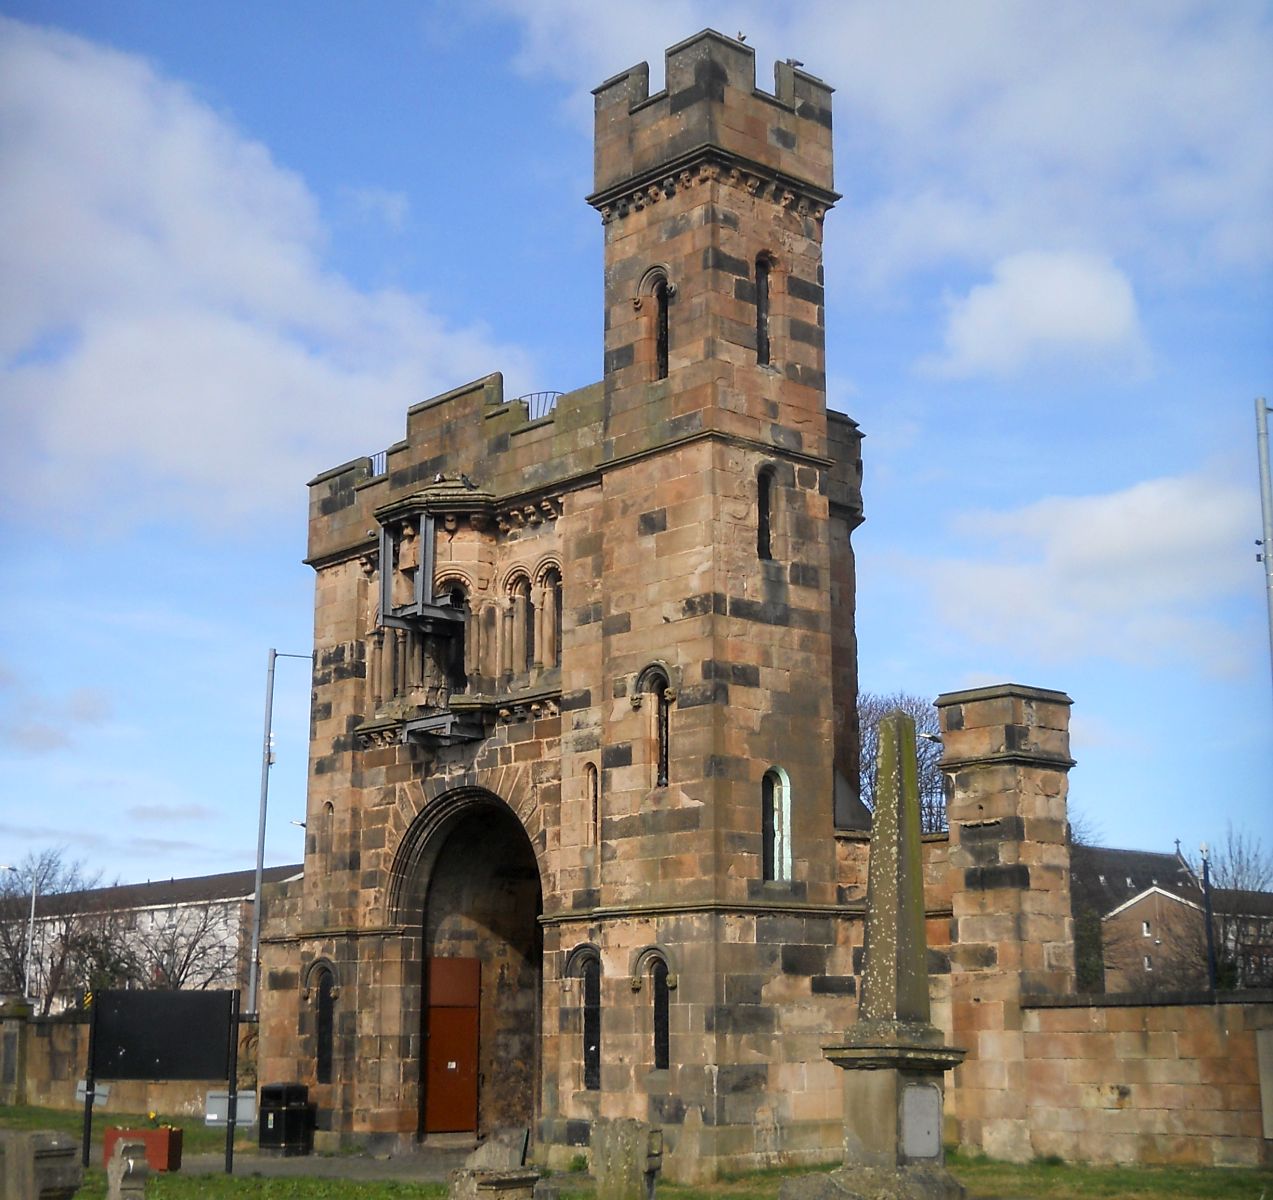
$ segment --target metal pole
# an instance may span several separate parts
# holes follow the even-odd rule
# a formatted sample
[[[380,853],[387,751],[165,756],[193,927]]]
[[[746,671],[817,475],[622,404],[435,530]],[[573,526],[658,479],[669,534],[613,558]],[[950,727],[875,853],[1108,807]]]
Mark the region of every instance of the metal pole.
[[[262,919],[262,893],[268,799],[269,772],[272,761],[272,714],[276,660],[280,657],[312,660],[312,656],[277,652],[273,647],[268,651],[264,730],[262,750],[258,837],[253,906],[253,926],[249,970],[247,1019],[255,1020],[258,1013],[259,956]]]
[[[257,1004],[260,938],[262,919],[261,895],[263,876],[271,744],[273,693],[277,651],[270,647],[268,654],[264,729],[262,752],[258,837],[253,906],[253,925],[248,988],[248,1015],[255,1016],[259,1010]]]
[[[225,1171],[227,1175],[233,1173],[234,1142],[237,1122],[238,1083],[237,1079],[238,1061],[238,1045],[240,1033],[240,1006],[238,989],[234,989],[231,994],[230,1037],[228,1073],[227,1128],[225,1146]]]
[[[1209,988],[1214,993],[1217,987],[1217,969],[1213,930],[1211,888],[1209,872],[1208,848],[1205,842],[1200,848],[1202,864],[1206,942]]]
[[[1257,446],[1259,461],[1263,532],[1261,554],[1266,576],[1266,597],[1268,613],[1270,645],[1270,663],[1273,668],[1273,557],[1273,485],[1270,481],[1269,450],[1267,415],[1269,410],[1264,397],[1256,398]]]
[[[24,974],[24,999],[29,1005],[31,1001],[31,992],[30,985],[32,969],[34,936],[34,927],[38,881],[36,873],[33,868],[32,874],[30,915],[29,916],[27,953]]]

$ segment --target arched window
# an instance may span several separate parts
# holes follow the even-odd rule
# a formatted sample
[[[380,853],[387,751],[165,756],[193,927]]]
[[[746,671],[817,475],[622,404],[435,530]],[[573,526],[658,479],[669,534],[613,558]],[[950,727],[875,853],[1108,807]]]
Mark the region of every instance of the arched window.
[[[768,365],[770,361],[769,315],[770,311],[770,261],[767,255],[762,254],[756,258],[755,268],[757,364]]]
[[[652,1012],[653,1056],[654,1070],[665,1070],[669,1068],[670,1058],[669,1018],[670,1012],[670,994],[667,963],[660,957],[652,958],[650,970]]]
[[[478,631],[475,623],[471,621],[468,593],[462,582],[453,580],[446,583],[440,590],[439,601],[464,615],[464,624],[452,634],[446,646],[444,666],[450,690],[461,692],[467,688],[467,664],[477,662],[476,646],[478,639]]]
[[[332,971],[321,967],[316,973],[316,1010],[315,1014],[316,1046],[316,1079],[319,1084],[327,1084],[332,1082],[334,1050],[334,979]]]
[[[562,582],[560,572],[555,568],[550,568],[543,575],[543,600],[546,611],[543,615],[543,636],[546,644],[543,653],[543,660],[546,665],[561,666],[562,618]]]
[[[655,701],[655,758],[656,770],[655,787],[667,787],[669,782],[670,718],[671,696],[667,677],[660,673],[654,673],[650,679],[650,692]]]
[[[513,674],[528,674],[535,660],[535,613],[530,580],[526,575],[519,575],[510,586],[511,610],[511,661],[510,668]]]
[[[786,774],[779,768],[772,768],[764,774],[761,784],[761,853],[762,881],[790,881],[792,869],[792,856],[790,840],[790,788]]]
[[[601,965],[598,956],[590,955],[581,963],[582,1001],[583,1064],[583,1080],[585,1090],[599,1090],[601,1085],[600,1052],[601,1028]]]
[[[563,978],[577,978],[580,982],[580,998],[581,1060],[584,1089],[599,1090],[601,1083],[601,965],[599,948],[590,942],[576,945],[567,956],[563,972]]]
[[[668,281],[660,276],[655,282],[653,288],[653,296],[655,303],[655,343],[656,379],[664,379],[668,377],[669,363],[669,321],[668,312],[670,295]]]
[[[757,477],[757,550],[758,558],[766,561],[772,559],[772,539],[774,488],[774,472],[766,467],[760,471]]]
[[[632,697],[633,708],[642,708],[647,697],[650,701],[652,743],[650,747],[650,760],[654,768],[654,787],[668,787],[670,776],[670,711],[675,698],[675,692],[672,688],[665,668],[656,664],[647,667],[641,671],[637,678]]]

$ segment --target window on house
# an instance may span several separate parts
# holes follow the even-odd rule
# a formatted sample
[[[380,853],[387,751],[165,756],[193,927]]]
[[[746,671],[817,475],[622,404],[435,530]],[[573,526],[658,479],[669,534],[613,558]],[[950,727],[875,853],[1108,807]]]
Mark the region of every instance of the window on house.
[[[1150,972],[1153,970],[1152,955],[1146,954],[1143,959],[1143,964],[1145,972]]]
[[[757,554],[759,559],[769,561],[772,557],[773,489],[774,476],[772,470],[764,469],[757,475]]]
[[[668,377],[669,363],[669,289],[667,280],[661,276],[655,282],[653,289],[653,296],[655,303],[655,339],[656,379],[664,379]]]
[[[1151,937],[1151,927],[1149,921],[1142,921],[1142,936],[1147,937]]]
[[[756,276],[756,322],[757,364],[768,365],[770,361],[769,317],[770,301],[770,263],[768,257],[763,254],[757,258],[755,266]]]
[[[600,1052],[601,1026],[601,967],[599,958],[590,954],[582,963],[581,970],[583,1009],[583,1066],[584,1086],[585,1090],[599,1090],[601,1085]]]
[[[654,1069],[667,1070],[670,1062],[670,1037],[669,1032],[670,994],[667,963],[660,957],[652,960],[650,972],[652,998],[653,1052]]]
[[[332,1082],[334,1050],[334,979],[331,970],[322,969],[318,972],[315,1021],[316,1035],[316,1079],[319,1084],[327,1084]]]
[[[771,768],[762,778],[761,791],[762,879],[767,882],[789,880],[791,875],[791,854],[789,834],[790,816],[789,786],[785,773],[778,768]]]

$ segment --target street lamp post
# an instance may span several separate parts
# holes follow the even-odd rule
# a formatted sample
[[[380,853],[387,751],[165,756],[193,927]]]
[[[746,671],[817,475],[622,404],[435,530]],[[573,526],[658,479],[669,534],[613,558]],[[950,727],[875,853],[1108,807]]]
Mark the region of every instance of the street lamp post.
[[[30,987],[34,939],[34,927],[38,880],[37,876],[33,869],[31,877],[31,896],[27,938],[27,950],[24,966],[23,989],[25,1002],[30,1003],[31,997],[31,991]],[[21,877],[21,872],[14,866],[7,864],[3,864],[3,868]]]
[[[1209,871],[1209,846],[1204,841],[1199,848],[1202,865],[1204,904],[1204,910],[1209,988],[1213,993],[1217,987],[1217,969],[1213,930],[1211,886]]]
[[[273,761],[272,732],[272,715],[276,659],[280,657],[310,659],[311,655],[285,654],[270,648],[268,653],[264,733],[262,755],[257,852],[253,909],[253,924],[248,987],[248,1015],[254,1019],[258,1013],[257,998],[258,994],[259,956],[262,919],[262,891],[268,795],[269,771]]]

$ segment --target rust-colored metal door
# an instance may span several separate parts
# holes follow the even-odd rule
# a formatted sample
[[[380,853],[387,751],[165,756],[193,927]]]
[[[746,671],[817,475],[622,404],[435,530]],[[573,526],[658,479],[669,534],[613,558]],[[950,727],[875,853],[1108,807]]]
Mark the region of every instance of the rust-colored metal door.
[[[425,1011],[424,1032],[425,1048],[423,1134],[477,1131],[478,1105],[478,1054],[480,983],[480,960],[464,958],[432,958],[427,961],[428,1004]]]

